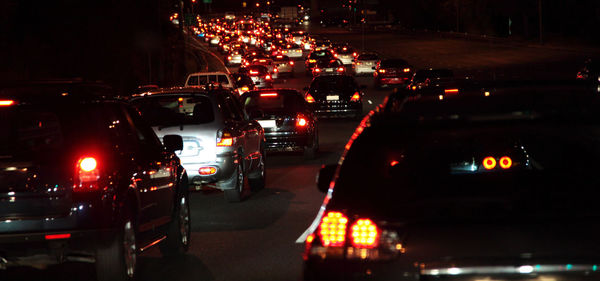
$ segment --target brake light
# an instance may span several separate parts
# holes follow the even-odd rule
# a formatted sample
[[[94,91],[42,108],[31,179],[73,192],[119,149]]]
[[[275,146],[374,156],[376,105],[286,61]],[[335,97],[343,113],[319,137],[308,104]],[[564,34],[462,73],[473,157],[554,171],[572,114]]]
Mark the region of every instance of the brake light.
[[[377,246],[379,234],[379,231],[376,225],[369,219],[359,219],[352,225],[351,230],[352,246],[359,248],[373,248]]]
[[[511,158],[507,156],[504,156],[500,158],[499,163],[501,168],[503,169],[507,169],[511,167],[512,165],[512,160]]]
[[[230,56],[228,56],[227,59],[230,60],[233,58]]]
[[[318,73],[322,71],[318,68],[315,68],[314,71]]]
[[[266,80],[270,80],[273,78],[271,76],[267,74],[265,77]]]
[[[314,103],[315,101],[315,99],[309,94],[307,94],[305,98],[308,103]]]
[[[45,240],[52,240],[63,239],[67,239],[71,237],[71,234],[69,233],[65,233],[61,234],[51,234],[45,235]]]
[[[290,61],[290,65],[292,65],[293,67],[294,63],[293,61],[292,61]]]
[[[384,73],[387,71],[384,69],[379,69],[378,72],[380,73]]]
[[[250,70],[252,71],[248,72],[252,75],[256,75],[260,73],[257,71]]]
[[[488,170],[494,169],[496,166],[496,159],[490,156],[485,158],[484,157],[483,164],[484,168]]]
[[[76,167],[75,177],[77,180],[74,185],[74,191],[93,191],[98,189],[98,185],[97,183],[100,177],[99,173],[98,164],[97,160],[93,157],[83,157],[78,160]]]
[[[278,73],[279,72],[278,68],[274,68],[273,72],[274,70],[274,73]]]
[[[354,57],[357,57],[358,55],[355,51],[353,54]]]
[[[403,71],[406,72],[410,72],[410,68],[404,68]]]
[[[216,168],[214,167],[201,167],[199,170],[199,174],[202,175],[211,175],[216,174]]]
[[[457,93],[460,91],[457,89],[446,89],[443,91],[447,94],[453,93]]]
[[[359,92],[355,92],[351,98],[351,102],[352,101],[356,102],[360,100],[361,97]]]
[[[333,55],[335,56],[333,57],[338,58],[338,54],[337,53]]]
[[[314,63],[317,61],[314,59],[309,59],[308,62],[310,63]]]
[[[217,142],[216,146],[219,147],[229,147],[233,146],[235,139],[229,132],[220,132],[220,134],[218,132],[217,137]]]
[[[15,104],[16,103],[12,100],[0,100],[0,106],[11,106]]]
[[[348,220],[342,213],[338,212],[328,212],[326,216],[323,218],[319,227],[319,235],[324,246],[338,247],[343,245],[345,241],[346,236],[346,232]]]
[[[276,93],[262,93],[261,92],[260,97],[276,97],[279,95]]]
[[[304,116],[300,115],[299,114],[296,120],[296,127],[306,127],[308,125],[308,121],[307,120]]]
[[[344,72],[345,71],[344,67],[340,67],[336,70],[339,72]]]

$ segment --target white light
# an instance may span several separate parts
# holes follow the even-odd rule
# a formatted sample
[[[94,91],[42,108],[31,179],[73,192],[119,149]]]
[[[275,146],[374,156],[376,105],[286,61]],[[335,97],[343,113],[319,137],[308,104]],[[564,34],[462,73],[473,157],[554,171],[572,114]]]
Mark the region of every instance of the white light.
[[[13,191],[11,191],[7,193],[9,194],[7,195],[11,196],[15,195],[15,192]]]
[[[453,275],[457,275],[461,273],[461,269],[459,268],[453,267],[455,268],[449,268],[448,270],[448,274]]]
[[[529,265],[523,265],[518,268],[518,272],[523,274],[527,274],[533,272],[533,267]]]
[[[438,275],[439,274],[439,270],[438,269],[434,269],[430,271],[430,274],[433,275]]]

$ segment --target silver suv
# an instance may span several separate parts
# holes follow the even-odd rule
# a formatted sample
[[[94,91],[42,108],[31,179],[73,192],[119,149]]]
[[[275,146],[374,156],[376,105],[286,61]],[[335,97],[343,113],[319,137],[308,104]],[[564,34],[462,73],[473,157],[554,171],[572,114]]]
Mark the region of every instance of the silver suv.
[[[182,136],[184,144],[183,150],[176,152],[188,174],[190,184],[200,187],[206,184],[215,184],[216,188],[223,190],[227,201],[233,202],[240,201],[248,192],[246,182],[252,191],[263,188],[265,184],[265,176],[264,129],[255,121],[249,120],[238,100],[230,90],[217,90],[207,91],[196,87],[160,89],[131,98],[131,104],[137,108],[147,120],[159,137],[175,133]]]

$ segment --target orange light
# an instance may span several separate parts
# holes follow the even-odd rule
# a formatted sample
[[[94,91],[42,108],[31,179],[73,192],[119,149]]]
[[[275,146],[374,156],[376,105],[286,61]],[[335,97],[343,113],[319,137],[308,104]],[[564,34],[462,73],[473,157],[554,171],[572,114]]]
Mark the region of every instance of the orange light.
[[[201,167],[199,170],[199,174],[202,175],[212,175],[216,173],[216,168],[214,167]]]
[[[290,61],[290,65],[292,65],[293,67],[294,63],[293,61],[292,61]]]
[[[499,163],[501,168],[503,169],[507,169],[511,167],[512,165],[512,160],[511,158],[507,156],[504,156],[500,158]]]
[[[79,161],[79,166],[82,171],[86,172],[90,172],[96,169],[97,165],[97,160],[92,157],[85,157]]]
[[[360,98],[360,94],[359,92],[355,92],[351,98],[351,102],[352,101],[356,102],[360,100],[361,96]]]
[[[15,102],[12,100],[0,100],[0,106],[12,106]]]
[[[315,68],[314,71],[318,73],[322,71],[318,68]]]
[[[311,234],[307,236],[306,242],[310,244],[311,243],[314,241],[314,234]]]
[[[280,72],[279,71],[278,68],[274,68],[273,72],[276,73]]]
[[[66,233],[62,234],[51,234],[45,235],[45,240],[52,240],[63,239],[67,239],[71,237],[71,234],[69,233]]]
[[[384,73],[387,71],[384,69],[379,69],[378,72],[380,73]]]
[[[250,70],[252,71],[248,72],[252,75],[256,75],[260,73],[257,71]]]
[[[416,90],[418,88],[416,86],[412,86],[411,88],[412,90]]]
[[[274,92],[272,93],[262,93],[261,92],[260,97],[277,97],[278,95],[278,94]]]
[[[273,78],[269,75],[266,75],[265,78],[266,80],[270,80]]]
[[[296,126],[299,127],[306,127],[308,124],[308,122],[303,116],[299,115],[296,120]]]
[[[233,138],[221,138],[221,139],[217,144],[218,147],[229,147],[233,145]]]
[[[494,169],[496,166],[496,159],[490,156],[485,158],[484,157],[483,164],[484,168],[488,170]]]
[[[406,72],[410,72],[410,68],[404,68],[403,71]]]
[[[443,91],[447,94],[452,93],[457,93],[460,91],[457,89],[446,89]]]
[[[372,248],[377,246],[379,236],[379,232],[377,226],[369,219],[360,219],[355,222],[351,228],[351,232],[352,242],[353,246],[360,248]]]
[[[397,165],[398,163],[399,165],[399,161],[395,160],[394,160],[390,162],[390,166],[392,166],[392,167]]]
[[[315,99],[309,94],[307,94],[305,99],[307,99],[305,100],[309,103],[314,103],[315,101]]]
[[[354,57],[357,57],[358,55],[355,51],[353,54]]]
[[[345,69],[342,67],[340,67],[336,70],[339,72],[344,72]]]
[[[338,212],[328,212],[326,216],[324,216],[319,227],[319,235],[324,246],[338,247],[343,245],[345,241],[346,235],[346,231],[348,220],[342,213]]]

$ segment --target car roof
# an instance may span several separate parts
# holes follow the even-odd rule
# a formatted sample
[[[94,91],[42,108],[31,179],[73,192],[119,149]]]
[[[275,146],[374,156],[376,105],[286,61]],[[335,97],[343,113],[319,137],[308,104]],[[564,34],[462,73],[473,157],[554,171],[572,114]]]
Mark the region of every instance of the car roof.
[[[197,75],[228,75],[231,73],[227,72],[223,72],[217,71],[219,72],[197,72],[189,74],[188,76]]]
[[[186,95],[198,95],[213,96],[216,94],[226,94],[231,92],[225,89],[218,89],[218,88],[207,91],[204,87],[198,86],[200,87],[193,86],[191,87],[175,87],[155,89],[139,94],[134,95],[131,99],[136,99],[153,96]]]

